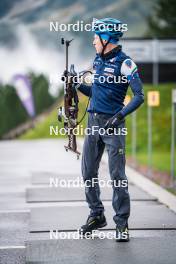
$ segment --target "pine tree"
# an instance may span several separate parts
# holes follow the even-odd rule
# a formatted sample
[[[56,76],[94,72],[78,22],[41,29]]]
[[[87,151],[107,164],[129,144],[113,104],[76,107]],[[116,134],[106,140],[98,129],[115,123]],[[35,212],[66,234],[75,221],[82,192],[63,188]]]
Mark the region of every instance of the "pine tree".
[[[176,0],[158,0],[154,7],[154,14],[148,18],[148,27],[149,27],[147,36],[148,35],[152,37],[176,37]]]

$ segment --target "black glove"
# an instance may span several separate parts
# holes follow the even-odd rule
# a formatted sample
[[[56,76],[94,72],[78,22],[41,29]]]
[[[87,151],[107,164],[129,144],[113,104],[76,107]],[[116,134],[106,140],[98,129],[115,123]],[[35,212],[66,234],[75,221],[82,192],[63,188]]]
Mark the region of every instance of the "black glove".
[[[116,114],[107,121],[104,128],[106,129],[111,128],[117,128],[124,120],[124,119],[121,113],[118,113]]]

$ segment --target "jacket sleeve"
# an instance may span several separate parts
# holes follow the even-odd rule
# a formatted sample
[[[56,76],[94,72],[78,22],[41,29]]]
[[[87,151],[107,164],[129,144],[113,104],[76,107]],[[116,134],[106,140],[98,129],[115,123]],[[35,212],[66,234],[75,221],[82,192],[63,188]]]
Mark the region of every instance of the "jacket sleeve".
[[[135,63],[130,59],[126,59],[122,64],[121,69],[121,74],[126,76],[133,94],[134,95],[132,99],[120,112],[123,117],[124,117],[133,112],[144,102],[144,95],[143,86],[139,76],[137,67]]]

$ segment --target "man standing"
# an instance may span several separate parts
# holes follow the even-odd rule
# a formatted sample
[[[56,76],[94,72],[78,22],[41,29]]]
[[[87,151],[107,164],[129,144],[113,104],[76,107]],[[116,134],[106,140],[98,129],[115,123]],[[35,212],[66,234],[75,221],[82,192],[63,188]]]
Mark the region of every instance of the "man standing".
[[[108,154],[109,170],[112,183],[127,180],[125,172],[125,135],[118,135],[113,132],[115,128],[119,128],[123,129],[125,125],[125,117],[137,109],[144,101],[144,95],[141,81],[139,77],[136,64],[122,51],[122,47],[118,44],[119,38],[123,36],[122,27],[122,23],[118,20],[111,18],[97,19],[93,22],[94,37],[93,44],[96,50],[96,56],[93,63],[94,79],[92,87],[82,84],[76,85],[76,88],[82,92],[85,96],[90,96],[90,104],[88,110],[88,128],[95,126],[99,128],[103,128],[113,133],[105,133],[103,136],[98,133],[93,133],[85,136],[82,159],[82,173],[84,181],[93,182],[93,179],[98,179],[98,171],[101,158],[106,146]],[[130,199],[128,191],[128,185],[125,186],[117,184],[112,184],[113,190],[112,204],[115,212],[114,220],[116,225],[116,241],[129,241],[128,220],[130,213]],[[104,207],[100,198],[100,189],[98,183],[85,187],[86,200],[90,209],[90,214],[85,225],[81,227],[80,231],[84,235],[91,232],[96,229],[107,225],[104,213]],[[124,107],[124,101],[127,91],[129,85],[134,95],[131,101]],[[115,77],[118,81],[114,81]],[[126,77],[125,82],[123,77]]]

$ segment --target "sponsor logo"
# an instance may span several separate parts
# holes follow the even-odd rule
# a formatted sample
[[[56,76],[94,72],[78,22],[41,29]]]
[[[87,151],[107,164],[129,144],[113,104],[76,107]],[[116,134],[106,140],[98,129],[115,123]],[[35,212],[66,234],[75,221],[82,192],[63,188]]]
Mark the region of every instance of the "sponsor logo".
[[[113,58],[109,60],[111,61],[109,62],[114,62],[115,60],[115,58]]]
[[[114,73],[114,69],[112,68],[105,67],[104,71],[112,73]]]

